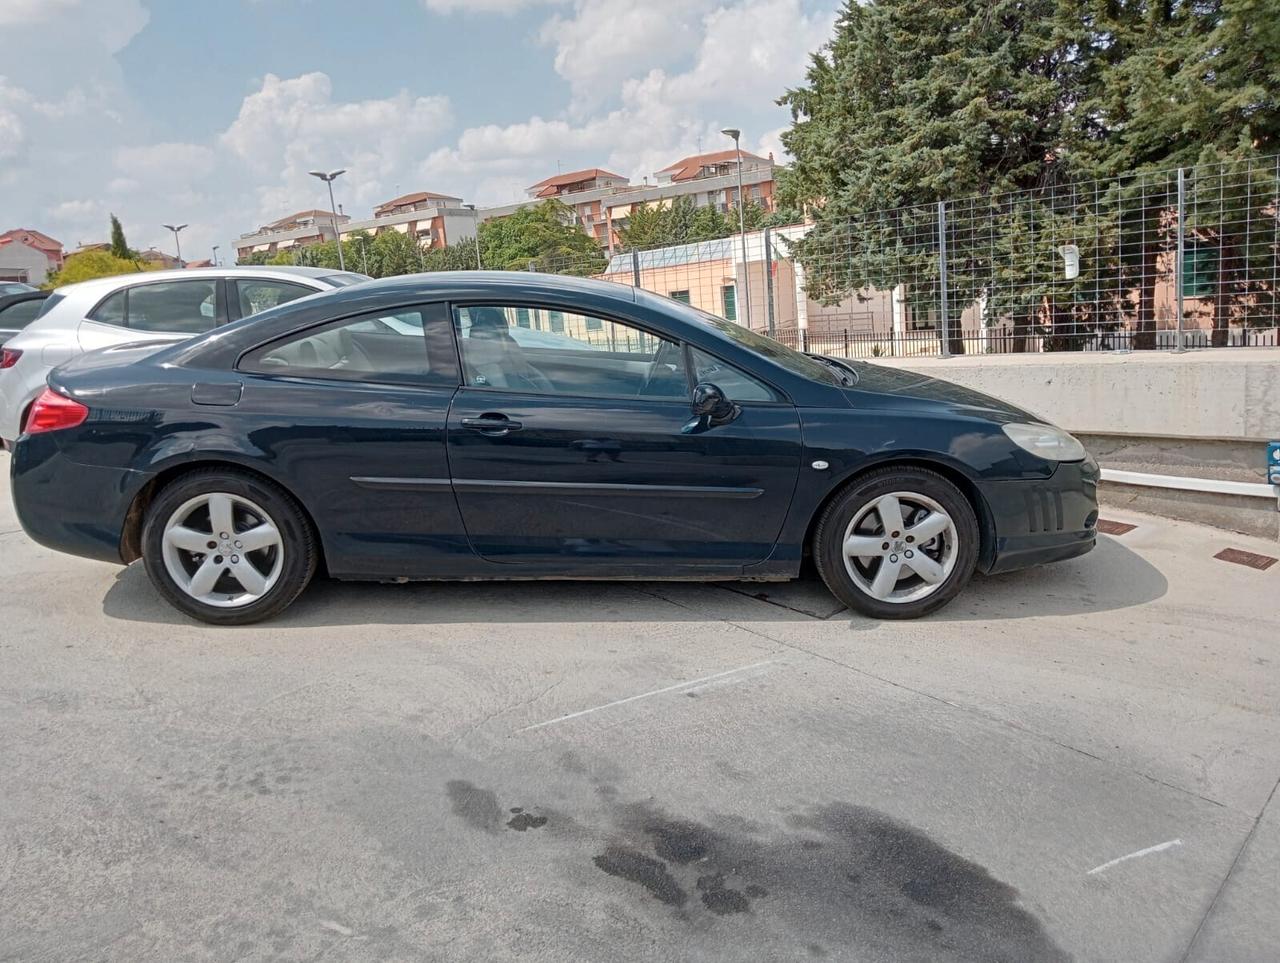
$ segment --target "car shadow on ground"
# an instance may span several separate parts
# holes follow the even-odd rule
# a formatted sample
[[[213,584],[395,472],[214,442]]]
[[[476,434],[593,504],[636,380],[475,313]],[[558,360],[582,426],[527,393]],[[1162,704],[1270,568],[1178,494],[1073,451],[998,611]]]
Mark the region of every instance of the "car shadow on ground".
[[[784,583],[738,582],[701,583],[600,581],[419,582],[400,585],[317,580],[291,607],[270,623],[279,628],[341,625],[545,622],[698,622],[729,618],[756,621],[848,620],[853,627],[875,624],[844,609],[810,570],[799,579]],[[1020,619],[1030,617],[1083,615],[1141,605],[1164,596],[1169,583],[1156,567],[1112,538],[1102,537],[1095,552],[1067,562],[996,576],[977,576],[952,604],[926,619],[931,622]],[[121,570],[103,599],[103,613],[114,619],[182,625],[197,624],[165,603],[151,586],[140,562]],[[717,597],[690,595],[689,586],[717,590]],[[733,594],[743,598],[740,606],[733,604]]]

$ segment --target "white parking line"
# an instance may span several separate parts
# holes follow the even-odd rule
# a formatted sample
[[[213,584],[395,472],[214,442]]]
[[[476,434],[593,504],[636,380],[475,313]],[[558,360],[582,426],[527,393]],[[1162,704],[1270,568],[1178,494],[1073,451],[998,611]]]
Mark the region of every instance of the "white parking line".
[[[590,708],[571,713],[549,720],[520,728],[515,732],[525,732],[541,728],[603,710],[669,692],[697,687],[711,681],[745,673],[773,664],[775,660],[765,660],[753,664],[686,681]]]
[[[1086,875],[1093,875],[1104,871],[1122,862],[1163,851],[1183,844],[1180,838],[1165,842],[1116,858],[1087,871]]]

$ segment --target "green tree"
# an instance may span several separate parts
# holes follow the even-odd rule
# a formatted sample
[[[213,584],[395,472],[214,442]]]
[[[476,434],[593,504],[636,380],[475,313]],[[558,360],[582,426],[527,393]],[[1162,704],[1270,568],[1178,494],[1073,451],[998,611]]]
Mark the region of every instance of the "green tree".
[[[242,254],[238,256],[236,264],[243,266],[248,265],[260,266],[271,262],[273,255],[265,251],[256,251]]]
[[[1116,260],[1123,286],[1136,290],[1137,347],[1153,347],[1156,283],[1173,252],[1175,223],[1168,214],[1175,202],[1173,169],[1195,167],[1188,182],[1187,237],[1212,266],[1213,343],[1226,344],[1230,323],[1271,317],[1277,293],[1271,283],[1277,185],[1274,170],[1259,159],[1280,150],[1280,20],[1273,0],[1200,0],[1176,3],[1163,0],[1078,0],[1065,6],[1095,25],[1100,42],[1082,48],[1081,57],[1095,78],[1074,116],[1073,158],[1076,167],[1093,176],[1114,177],[1136,171],[1113,190],[1120,215],[1122,248]]]
[[[812,211],[816,226],[794,251],[807,269],[812,292],[832,302],[866,287],[887,288],[908,280],[907,302],[919,312],[939,309],[936,202],[969,194],[993,195],[1042,187],[1061,179],[1060,148],[1062,124],[1074,94],[1074,76],[1062,54],[1066,45],[1054,18],[1057,0],[951,0],[885,0],[865,5],[850,0],[840,13],[831,45],[813,56],[804,84],[785,93],[780,102],[792,108],[793,124],[782,140],[795,159],[779,181],[779,203],[784,208]],[[992,237],[977,238],[972,246],[963,235],[955,237],[949,259],[949,320],[954,331],[960,307],[986,297]],[[1018,303],[1002,306],[1029,318],[1048,292],[1021,286]],[[963,350],[957,338],[951,350]]]
[[[587,276],[602,272],[606,263],[605,255],[595,240],[582,231],[573,223],[572,212],[563,202],[553,198],[536,205],[523,208],[508,216],[483,221],[478,229],[483,266],[488,269],[509,270],[539,270]]]
[[[43,286],[48,289],[102,277],[107,277],[140,272],[146,270],[140,262],[134,259],[119,258],[107,251],[94,250],[70,255],[65,259],[62,267],[48,276]]]
[[[110,217],[110,252],[112,256],[121,259],[137,259],[137,253],[128,247],[122,226],[117,216],[112,213]]]

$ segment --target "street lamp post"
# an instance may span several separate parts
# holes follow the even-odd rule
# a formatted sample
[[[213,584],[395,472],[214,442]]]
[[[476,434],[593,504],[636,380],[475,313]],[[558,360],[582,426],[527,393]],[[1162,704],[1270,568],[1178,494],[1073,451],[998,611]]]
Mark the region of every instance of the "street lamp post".
[[[183,267],[180,244],[179,232],[187,227],[187,224],[175,225],[166,224],[162,226],[171,231],[174,235],[178,267]]]
[[[476,258],[477,270],[483,270],[483,266],[481,256],[481,251],[479,239],[479,218],[477,209],[475,204],[464,204],[463,206],[472,212],[474,219],[474,235]]]
[[[219,245],[212,245],[213,262],[213,266],[216,267],[218,266],[218,255]]]
[[[338,225],[336,204],[334,198],[332,183],[341,174],[345,173],[345,169],[340,169],[329,172],[317,171],[309,171],[310,175],[319,178],[327,184],[331,205],[331,209],[339,262],[339,269],[345,271],[345,264],[340,230]]]
[[[733,128],[725,128],[721,132],[734,140],[737,165],[737,175],[738,193],[737,202],[743,263],[745,317],[746,325],[750,329],[751,309],[750,279],[745,224],[745,219],[743,189],[742,156],[740,144],[741,130]]]

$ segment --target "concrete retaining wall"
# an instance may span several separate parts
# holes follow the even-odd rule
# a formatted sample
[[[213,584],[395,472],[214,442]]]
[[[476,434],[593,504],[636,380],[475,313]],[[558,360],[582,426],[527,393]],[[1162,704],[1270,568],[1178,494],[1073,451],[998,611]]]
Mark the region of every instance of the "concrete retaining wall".
[[[989,355],[950,358],[876,359],[876,363],[899,367],[942,378],[1007,400],[1080,436],[1104,467],[1147,473],[1261,483],[1265,481],[1265,442],[1280,439],[1280,349],[1207,349],[1178,355],[1164,352]],[[1280,538],[1280,513],[1274,500],[1104,484],[1102,501],[1264,537]]]

